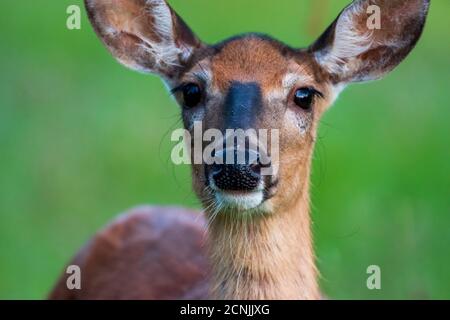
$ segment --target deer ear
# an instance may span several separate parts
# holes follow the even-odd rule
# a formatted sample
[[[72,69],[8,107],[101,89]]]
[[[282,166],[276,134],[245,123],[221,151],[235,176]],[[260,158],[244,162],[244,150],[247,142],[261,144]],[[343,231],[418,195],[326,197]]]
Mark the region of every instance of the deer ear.
[[[409,53],[414,47],[422,33],[428,11],[430,0],[357,0],[343,10],[335,21],[316,42],[310,48],[317,62],[328,72],[335,83],[344,83],[366,81],[379,79],[398,65]]]
[[[156,73],[169,80],[177,76],[189,60],[196,49],[200,48],[202,44],[183,21],[164,0],[84,0],[89,18],[98,36],[117,60],[124,65],[134,70],[146,73]]]

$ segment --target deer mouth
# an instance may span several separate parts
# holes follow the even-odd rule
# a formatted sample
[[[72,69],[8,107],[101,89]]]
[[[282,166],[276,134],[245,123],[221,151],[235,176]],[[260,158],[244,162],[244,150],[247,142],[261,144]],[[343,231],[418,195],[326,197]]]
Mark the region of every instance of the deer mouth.
[[[227,210],[242,212],[257,209],[262,206],[265,201],[264,188],[262,187],[259,189],[252,191],[226,191],[220,190],[213,186],[211,188],[214,192],[214,198],[216,203],[216,207],[226,211]]]
[[[207,170],[207,186],[210,192],[209,194],[212,198],[216,211],[246,212],[247,213],[266,212],[267,210],[266,202],[276,195],[278,187],[278,179],[272,176],[263,176],[259,178],[256,184],[249,178],[230,175],[224,178],[226,182],[222,183],[217,183],[218,179],[214,172],[215,171]],[[232,188],[232,186],[237,186],[236,188]]]

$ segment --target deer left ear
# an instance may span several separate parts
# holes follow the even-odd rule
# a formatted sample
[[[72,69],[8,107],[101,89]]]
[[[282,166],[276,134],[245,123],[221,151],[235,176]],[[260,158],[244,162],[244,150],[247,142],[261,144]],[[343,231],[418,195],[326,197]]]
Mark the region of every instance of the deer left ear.
[[[343,10],[336,20],[326,31],[310,48],[317,62],[325,71],[329,73],[334,83],[345,83],[375,80],[380,78],[393,69],[409,54],[421,36],[431,0],[357,0]]]
[[[85,0],[86,7],[89,18],[98,36],[117,60],[124,65],[134,70],[157,74],[168,80],[175,78],[186,65],[196,50],[204,45],[201,42],[177,14],[172,9],[165,0]]]

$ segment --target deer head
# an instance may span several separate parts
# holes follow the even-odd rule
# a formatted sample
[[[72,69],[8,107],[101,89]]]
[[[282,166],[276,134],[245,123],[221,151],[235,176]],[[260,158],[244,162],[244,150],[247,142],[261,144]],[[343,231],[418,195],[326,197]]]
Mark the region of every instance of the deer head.
[[[185,128],[193,133],[195,121],[202,122],[202,130],[215,129],[223,132],[227,129],[257,129],[278,130],[278,159],[271,159],[265,166],[278,167],[268,175],[261,175],[262,164],[257,150],[245,150],[254,155],[254,161],[241,164],[194,164],[192,168],[194,189],[206,208],[206,215],[220,214],[222,222],[214,222],[212,228],[219,235],[213,241],[223,242],[242,216],[257,215],[261,223],[256,227],[265,231],[258,244],[274,242],[286,236],[275,235],[270,220],[277,221],[277,216],[283,217],[285,231],[296,219],[286,219],[286,212],[308,211],[308,193],[310,165],[319,119],[346,86],[352,83],[379,79],[397,66],[413,48],[422,33],[430,0],[357,0],[344,9],[338,17],[317,41],[307,48],[293,48],[265,35],[247,34],[231,38],[214,45],[203,44],[164,0],[85,0],[90,19],[99,37],[118,61],[133,70],[159,75],[171,89],[179,104]],[[236,290],[227,288],[223,281],[230,278],[240,252],[237,248],[230,258],[234,263],[226,262],[223,257],[216,257],[228,268],[218,272],[217,289],[226,297],[231,297]],[[244,262],[247,274],[254,272],[259,281],[276,282],[276,275],[268,275],[274,264],[266,261],[266,268],[258,267],[255,259],[261,259],[261,251],[258,258]],[[367,23],[370,6],[379,6],[381,28],[370,29]],[[293,235],[291,248],[298,246],[297,241],[308,247],[309,229],[305,230],[301,239]],[[248,289],[257,292],[246,297],[268,297],[268,289]],[[316,290],[310,287],[310,296],[316,295]],[[216,255],[224,255],[223,246]],[[292,290],[278,296],[287,297]],[[303,254],[312,256],[309,249]],[[244,222],[241,228],[248,229]],[[259,245],[254,251],[262,250]],[[297,280],[305,285],[305,280]]]

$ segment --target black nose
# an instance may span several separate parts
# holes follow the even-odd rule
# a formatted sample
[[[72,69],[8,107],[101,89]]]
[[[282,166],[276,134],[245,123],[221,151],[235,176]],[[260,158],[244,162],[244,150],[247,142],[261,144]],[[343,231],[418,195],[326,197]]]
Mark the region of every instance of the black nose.
[[[222,159],[225,164],[214,164],[210,167],[211,171],[211,176],[217,188],[227,191],[250,191],[254,190],[259,186],[261,179],[261,166],[259,156],[257,153],[246,150],[244,151],[245,161],[239,162],[237,156],[238,151],[234,150],[234,161],[230,164],[226,163],[225,153],[221,155]],[[253,153],[253,159],[251,159],[250,153]]]
[[[261,179],[261,166],[256,163],[251,165],[243,164],[216,164],[212,165],[211,172],[214,183],[219,189],[226,191],[251,191],[256,189],[260,183]]]

